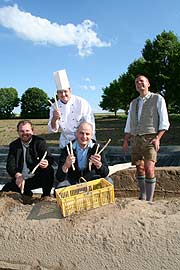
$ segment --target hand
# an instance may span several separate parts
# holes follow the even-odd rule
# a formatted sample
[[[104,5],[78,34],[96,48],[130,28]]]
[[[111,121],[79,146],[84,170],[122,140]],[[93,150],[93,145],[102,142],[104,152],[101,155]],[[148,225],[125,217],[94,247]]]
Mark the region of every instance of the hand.
[[[90,160],[92,164],[94,164],[97,169],[100,169],[102,165],[101,159],[101,155],[97,154],[93,154],[95,155],[91,155]]]
[[[16,185],[20,188],[22,195],[24,193],[24,189],[25,181],[22,174],[20,173],[16,173],[15,177],[16,179]]]
[[[53,114],[53,118],[55,121],[59,119],[61,116],[61,114],[59,108],[58,109],[54,109]]]
[[[124,153],[127,153],[128,149],[128,140],[125,139],[123,143],[123,149]]]
[[[48,165],[48,160],[46,159],[44,159],[40,161],[39,166],[39,167],[43,169],[47,168],[49,164]]]
[[[158,136],[156,136],[151,142],[153,145],[154,143],[155,149],[157,152],[158,152],[160,148],[160,140]]]
[[[16,185],[20,188],[21,185],[24,179],[22,174],[20,173],[16,173],[15,177],[16,179]]]
[[[70,155],[67,156],[65,164],[64,164],[67,169],[69,169],[72,165],[73,164],[74,164],[76,159],[75,156],[70,154]]]

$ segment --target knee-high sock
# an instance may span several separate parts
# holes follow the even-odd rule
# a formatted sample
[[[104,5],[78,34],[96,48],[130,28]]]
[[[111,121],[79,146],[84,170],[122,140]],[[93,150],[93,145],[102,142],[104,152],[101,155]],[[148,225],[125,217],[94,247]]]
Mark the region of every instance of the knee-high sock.
[[[153,178],[146,178],[145,180],[146,196],[146,200],[152,202],[153,200],[154,193],[155,189],[156,182],[156,178],[155,177]]]
[[[136,177],[140,190],[140,194],[139,199],[142,200],[146,200],[146,196],[145,181],[145,176],[138,176]]]

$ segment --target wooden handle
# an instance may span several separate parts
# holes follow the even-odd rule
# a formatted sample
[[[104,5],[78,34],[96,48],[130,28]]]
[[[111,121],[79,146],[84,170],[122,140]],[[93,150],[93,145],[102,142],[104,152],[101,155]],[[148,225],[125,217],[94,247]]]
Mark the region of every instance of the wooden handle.
[[[68,154],[69,155],[73,155],[72,144],[71,140],[70,143],[70,151],[68,145],[66,146]],[[74,164],[71,165],[74,172],[75,169]]]
[[[103,152],[101,151],[105,151],[104,150],[108,145],[110,143],[111,139],[108,140],[108,141],[104,146],[99,152],[98,154],[101,154]]]
[[[99,144],[98,144],[96,149],[95,154],[97,154],[99,149]]]
[[[92,163],[91,159],[89,162],[89,171],[91,171]],[[96,148],[95,154],[97,154],[99,149],[99,143]]]
[[[23,180],[20,188],[21,192],[21,194],[24,194],[24,192],[25,180]]]
[[[51,106],[55,105],[50,101],[52,100],[48,100],[48,101],[51,105]]]
[[[36,170],[39,166],[40,165],[40,161],[34,168],[31,173],[32,174],[34,174]],[[47,151],[45,151],[45,152],[41,160],[41,161],[44,160],[47,154]]]
[[[55,106],[57,110],[58,108],[58,101],[57,100],[56,93],[54,93]]]

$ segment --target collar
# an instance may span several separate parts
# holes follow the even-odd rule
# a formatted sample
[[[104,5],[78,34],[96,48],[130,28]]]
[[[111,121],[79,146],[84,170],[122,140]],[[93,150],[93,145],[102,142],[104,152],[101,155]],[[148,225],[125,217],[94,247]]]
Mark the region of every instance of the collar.
[[[150,91],[146,94],[147,95],[143,97],[139,96],[139,100],[144,101],[148,100],[150,97],[152,93]]]
[[[32,140],[32,137],[28,143],[24,143],[21,141],[22,146],[26,148],[28,148]]]
[[[85,149],[82,149],[79,144],[77,140],[75,140],[72,145],[73,149],[84,150],[88,148],[92,148],[93,147],[95,143],[91,140],[90,141]]]

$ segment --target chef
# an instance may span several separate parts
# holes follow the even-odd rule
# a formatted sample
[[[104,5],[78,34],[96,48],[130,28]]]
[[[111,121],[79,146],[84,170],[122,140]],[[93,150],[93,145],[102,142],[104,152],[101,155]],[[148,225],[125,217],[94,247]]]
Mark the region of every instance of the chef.
[[[51,105],[48,126],[49,132],[57,133],[60,129],[61,133],[60,138],[60,148],[64,147],[71,141],[75,139],[76,130],[80,123],[85,121],[91,123],[93,126],[93,138],[95,138],[95,122],[93,113],[91,108],[88,102],[84,99],[78,96],[72,95],[70,86],[68,78],[65,69],[54,72],[54,77],[56,85],[57,90],[57,94],[58,100]]]

